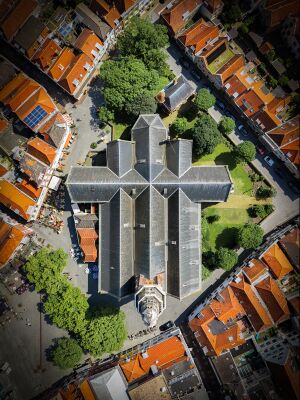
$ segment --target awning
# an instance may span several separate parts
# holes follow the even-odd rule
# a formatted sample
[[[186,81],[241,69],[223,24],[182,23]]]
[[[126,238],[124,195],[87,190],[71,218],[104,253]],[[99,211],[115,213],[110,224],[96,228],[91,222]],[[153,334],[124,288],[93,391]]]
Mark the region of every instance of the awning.
[[[61,182],[61,179],[59,177],[55,176],[54,175],[51,179],[48,187],[53,190],[57,191]]]

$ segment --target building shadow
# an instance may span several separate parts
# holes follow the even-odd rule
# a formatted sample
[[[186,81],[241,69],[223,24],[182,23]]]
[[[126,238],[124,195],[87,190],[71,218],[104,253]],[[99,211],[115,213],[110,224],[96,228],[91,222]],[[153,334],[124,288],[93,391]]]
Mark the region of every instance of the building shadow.
[[[103,87],[103,83],[100,78],[101,77],[96,76],[90,84],[90,88],[88,93],[91,100],[92,104],[90,108],[90,115],[91,117],[90,122],[90,126],[95,129],[100,129],[100,121],[98,115],[99,107],[104,104],[104,98],[102,92]]]

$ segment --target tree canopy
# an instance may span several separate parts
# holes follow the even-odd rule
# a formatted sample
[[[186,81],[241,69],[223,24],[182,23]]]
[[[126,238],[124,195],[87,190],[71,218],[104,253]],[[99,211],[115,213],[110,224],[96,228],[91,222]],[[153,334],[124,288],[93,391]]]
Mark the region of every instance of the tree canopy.
[[[128,114],[132,116],[133,121],[135,121],[140,114],[152,114],[156,112],[157,106],[156,102],[153,96],[148,92],[144,93],[141,93],[137,95],[137,96],[132,103],[127,103],[125,106],[125,110]]]
[[[193,150],[195,155],[199,156],[203,154],[209,154],[213,152],[217,144],[221,143],[223,139],[221,134],[219,131],[216,123],[210,115],[204,114],[197,119],[194,127],[190,130],[191,137],[193,140]]]
[[[56,348],[52,351],[52,359],[55,365],[63,369],[72,368],[80,361],[82,354],[82,350],[75,339],[64,337],[58,340],[58,344]]]
[[[255,145],[252,142],[248,141],[244,141],[236,146],[234,149],[234,153],[235,159],[238,162],[247,163],[252,161],[255,159],[256,151]]]
[[[166,26],[159,24],[154,24],[148,19],[133,17],[124,30],[117,43],[117,46],[120,51],[121,56],[128,56],[130,55],[142,60],[148,69],[156,69],[160,74],[164,74],[167,67],[166,60],[166,54],[161,50],[168,45],[169,41]]]
[[[272,187],[265,186],[261,186],[257,189],[256,194],[256,196],[259,198],[263,199],[271,197],[274,197],[276,194],[276,189]]]
[[[263,239],[264,232],[262,228],[258,225],[249,223],[242,227],[238,230],[237,239],[238,244],[245,249],[254,249],[256,248],[262,243]]]
[[[180,135],[184,133],[187,129],[188,123],[187,119],[184,117],[177,117],[170,127],[171,132],[175,134],[176,135]]]
[[[219,248],[215,254],[215,265],[219,268],[221,268],[227,271],[230,271],[237,262],[238,258],[237,254],[234,250],[222,247],[220,248]]]
[[[229,134],[230,133],[234,130],[236,125],[234,120],[232,118],[225,116],[224,115],[218,125],[218,127],[221,133],[225,134]]]
[[[194,103],[197,109],[201,111],[206,111],[215,104],[216,100],[214,95],[207,89],[205,88],[201,88],[197,93],[194,99]]]

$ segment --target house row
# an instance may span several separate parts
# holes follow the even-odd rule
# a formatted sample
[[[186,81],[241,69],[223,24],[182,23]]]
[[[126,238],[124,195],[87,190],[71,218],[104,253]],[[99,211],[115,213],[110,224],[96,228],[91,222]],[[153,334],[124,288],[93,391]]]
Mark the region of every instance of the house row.
[[[231,276],[226,283],[219,288],[211,299],[202,303],[189,317],[189,325],[194,334],[196,340],[206,356],[210,356],[215,364],[221,363],[239,349],[247,347],[250,341],[267,364],[271,363],[275,371],[281,366],[284,372],[290,351],[293,347],[300,348],[299,323],[300,319],[299,274],[299,261],[300,233],[299,228],[294,226],[276,242],[267,248],[259,258],[250,260],[245,266]],[[278,346],[273,346],[276,341],[281,342]],[[290,398],[299,398],[295,394]],[[281,358],[284,351],[285,356]]]
[[[0,147],[3,152],[18,165],[18,172],[16,176],[3,173],[0,182],[0,200],[1,204],[12,211],[26,221],[37,219],[39,210],[47,193],[53,173],[59,166],[61,157],[72,139],[69,116],[60,112],[56,105],[43,87],[22,73],[17,73],[0,91],[0,101],[6,109],[14,113],[27,128],[28,137],[15,133],[11,123],[2,115],[0,119]]]
[[[69,94],[78,100],[85,93],[87,85],[96,71],[96,67],[106,52],[115,42],[117,37],[129,16],[142,12],[154,2],[150,0],[122,0],[117,2],[101,0],[92,0],[88,7],[84,2],[77,5],[75,11],[67,11],[61,7],[57,8],[48,20],[43,20],[40,7],[37,0],[20,0],[12,2],[2,2],[2,7],[0,21],[0,31],[3,37],[14,46],[26,57],[52,79]]]
[[[246,117],[249,124],[268,148],[276,154],[297,177],[300,163],[299,154],[299,118],[295,117],[291,121],[287,121],[289,105],[292,97],[286,94],[282,88],[270,89],[257,72],[258,59],[250,57],[246,58],[241,50],[231,38],[228,33],[215,24],[202,18],[198,19],[194,24],[186,29],[186,23],[199,7],[202,15],[201,1],[179,0],[161,13],[161,17],[178,43],[185,53],[218,90],[223,91],[228,100],[239,113]],[[215,7],[217,2],[211,2]],[[185,10],[189,10],[187,15]]]
[[[104,399],[119,400],[145,400],[149,399],[162,400],[170,400],[176,398],[180,398],[184,400],[193,399],[199,399],[208,400],[208,396],[189,349],[179,329],[174,330],[161,334],[131,349],[125,351],[117,355],[114,360],[102,365],[102,371],[94,374],[89,373],[88,375],[83,372],[80,377],[69,382],[61,388],[53,399],[67,400],[74,400],[79,398],[83,400],[100,400]]]

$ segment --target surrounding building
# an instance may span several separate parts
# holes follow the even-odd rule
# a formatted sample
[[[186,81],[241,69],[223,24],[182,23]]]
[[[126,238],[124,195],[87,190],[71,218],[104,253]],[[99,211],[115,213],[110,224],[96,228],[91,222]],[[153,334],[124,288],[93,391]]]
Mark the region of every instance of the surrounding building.
[[[286,43],[297,60],[298,59],[300,58],[300,22],[299,13],[298,15],[293,13],[293,15],[289,15],[284,21],[282,27],[282,35]]]
[[[200,224],[201,202],[221,202],[227,200],[232,185],[227,166],[192,167],[192,142],[188,140],[170,140],[166,129],[159,116],[154,114],[140,116],[132,128],[131,141],[117,140],[107,144],[107,167],[73,167],[68,176],[66,184],[72,203],[78,203],[80,209],[90,213],[96,204],[99,221],[99,241],[98,260],[100,273],[99,291],[108,293],[120,299],[134,291],[134,276],[143,275],[146,279],[154,281],[157,275],[161,275],[158,292],[162,290],[181,299],[201,288],[201,253],[200,246],[201,228]]]
[[[182,104],[186,102],[189,98],[195,94],[196,90],[197,89],[193,88],[186,78],[182,75],[175,79],[160,92],[157,96],[158,103],[164,108],[167,113],[171,113],[179,109]]]
[[[169,30],[172,34],[176,34],[183,30],[186,24],[198,10],[202,4],[202,0],[175,0],[168,3],[166,7],[161,14],[162,19],[166,24]]]

